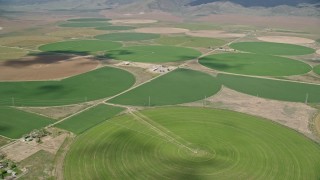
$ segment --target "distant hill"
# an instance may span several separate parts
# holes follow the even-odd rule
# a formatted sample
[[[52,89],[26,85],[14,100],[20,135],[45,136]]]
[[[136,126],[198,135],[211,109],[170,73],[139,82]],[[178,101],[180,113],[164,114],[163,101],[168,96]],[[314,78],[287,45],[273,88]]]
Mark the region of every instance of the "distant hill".
[[[263,0],[265,1],[261,0],[193,0],[193,1],[187,4],[188,5],[192,6],[196,6],[210,3],[217,2],[224,2],[228,1],[233,3],[238,4],[245,7],[274,7],[283,5],[292,6],[297,6],[301,4],[316,4],[320,2],[319,0]]]

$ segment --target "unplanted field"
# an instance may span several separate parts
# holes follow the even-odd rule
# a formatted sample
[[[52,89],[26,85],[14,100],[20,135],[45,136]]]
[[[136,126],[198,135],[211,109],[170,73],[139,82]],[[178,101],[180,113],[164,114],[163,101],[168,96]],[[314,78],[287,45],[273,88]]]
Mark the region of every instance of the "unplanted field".
[[[96,40],[75,40],[73,41],[65,41],[53,43],[45,45],[39,47],[39,50],[46,52],[54,52],[58,53],[75,54],[86,55],[91,54],[95,52],[101,51],[105,51],[109,50],[116,49],[122,46],[120,43],[108,41]]]
[[[93,177],[97,179],[320,179],[320,146],[297,132],[279,125],[260,118],[230,111],[199,108],[191,108],[172,107],[152,109],[121,116],[111,119],[79,136],[72,146],[65,159],[64,170],[65,179],[89,179]]]
[[[102,18],[77,18],[73,19],[69,19],[66,21],[73,22],[100,22],[109,21],[112,19]]]
[[[130,91],[115,98],[110,100],[111,103],[128,105],[141,106],[153,106],[170,105],[179,104],[196,101],[211,96],[219,91],[221,87],[220,83],[213,77],[207,74],[201,72],[185,69],[177,69],[167,74],[152,81]]]
[[[47,34],[49,36],[61,37],[68,38],[83,38],[92,37],[98,35],[103,34],[106,32],[102,30],[98,30],[90,28],[64,28],[62,29],[58,29],[60,30],[53,31]],[[47,44],[46,42],[45,44]]]
[[[199,51],[189,48],[173,46],[166,46],[151,45],[147,46],[140,46],[124,47],[117,50],[110,51],[106,53],[106,57],[109,58],[119,60],[129,61],[140,62],[164,62],[183,61],[188,60],[195,59],[201,55]]]
[[[62,40],[63,39],[59,37],[45,36],[37,35],[39,36],[28,36],[24,35],[26,36],[16,36],[6,37],[0,38],[0,45],[2,45],[12,47],[28,48],[32,49],[36,49],[37,47],[37,46]]]
[[[105,22],[92,22],[88,21],[90,22],[70,22],[59,24],[60,27],[65,27],[78,28],[82,28],[93,27],[91,28],[103,27],[112,25],[111,23]]]
[[[185,33],[190,31],[187,29],[180,28],[164,27],[144,27],[146,28],[140,28],[134,30],[137,32],[142,33],[146,33],[163,34],[170,34]]]
[[[108,33],[110,34],[106,34],[95,36],[96,39],[112,41],[139,41],[155,39],[160,37],[161,36],[157,34],[143,33]]]
[[[319,75],[320,75],[320,65],[318,65],[314,67],[313,71]]]
[[[197,37],[183,36],[166,36],[155,40],[155,42],[156,42],[163,45],[183,46],[186,47],[196,47],[211,48],[215,48],[223,45],[226,44],[226,41],[220,39],[208,38]]]
[[[262,41],[271,42],[280,43],[297,44],[308,44],[316,42],[314,40],[300,37],[284,36],[260,36],[262,37],[258,37],[256,38]]]
[[[19,110],[9,107],[0,107],[0,135],[15,139],[19,138],[35,129],[39,129],[48,125],[54,122],[50,119],[45,117],[33,114],[32,114]]]
[[[0,46],[0,61],[16,59],[20,58],[26,55],[27,55],[28,51],[22,49],[16,48],[12,48],[8,47]]]
[[[110,106],[103,104],[97,106],[83,112],[68,119],[67,119],[60,123],[55,126],[72,132],[76,134],[80,134],[87,130],[108,119],[118,114],[125,109],[117,107]]]
[[[104,27],[99,27],[95,29],[99,30],[114,31],[127,30],[131,30],[136,28],[132,26],[106,26]]]
[[[243,93],[249,94],[254,96],[283,101],[299,102],[318,103],[320,102],[320,85],[308,84],[304,83],[292,82],[280,80],[265,79],[259,78],[240,76],[223,74],[219,74],[218,77],[219,81],[225,86],[227,87]]]
[[[126,71],[109,67],[104,67],[99,69],[76,76],[61,80],[62,81],[43,81],[21,82],[0,82],[0,105],[32,106],[42,106],[65,105],[89,101],[109,97],[117,94],[127,89],[133,85],[135,80],[133,75]]]
[[[236,43],[231,43],[230,47],[237,50],[242,51],[260,54],[279,55],[302,55],[311,54],[315,52],[315,50],[311,48],[303,46],[297,45],[280,43],[266,42],[240,42]]]
[[[287,58],[268,55],[255,54],[247,53],[227,53],[223,54],[216,54],[207,56],[200,59],[199,63],[207,67],[221,71],[232,73],[241,74],[263,76],[284,76],[304,74],[312,70],[312,69],[309,65],[304,63],[300,61],[294,60]]]

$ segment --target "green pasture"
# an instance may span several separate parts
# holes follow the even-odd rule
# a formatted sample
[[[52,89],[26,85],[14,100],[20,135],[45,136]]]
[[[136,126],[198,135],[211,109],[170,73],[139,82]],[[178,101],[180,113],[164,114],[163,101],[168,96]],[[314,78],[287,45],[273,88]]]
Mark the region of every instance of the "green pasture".
[[[164,62],[183,61],[188,60],[195,59],[201,55],[199,51],[189,48],[173,46],[166,46],[151,45],[147,46],[139,46],[125,47],[115,50],[107,52],[106,55],[107,58],[127,61],[144,62]]]
[[[28,51],[22,49],[6,47],[2,46],[0,46],[0,61],[9,60],[17,59],[22,57],[28,54]]]
[[[127,89],[133,85],[135,81],[135,79],[133,75],[126,71],[109,67],[104,67],[99,69],[58,81],[43,81],[21,82],[0,82],[0,105],[30,106],[47,106],[71,104],[94,100],[111,96],[119,93]]]
[[[88,21],[90,22],[68,22],[59,24],[60,27],[64,27],[77,28],[84,28],[91,27],[89,28],[103,27],[112,25],[111,23],[107,22],[92,22]]]
[[[216,93],[220,90],[221,86],[215,78],[207,74],[201,72],[185,69],[178,69],[171,72],[152,81],[110,100],[111,103],[128,105],[141,106],[149,106],[171,105],[184,103],[191,102],[203,99],[207,97],[211,96]]]
[[[148,40],[155,39],[160,37],[161,36],[157,34],[145,33],[108,33],[110,34],[106,34],[95,36],[96,39],[112,41],[137,41]],[[108,26],[107,28],[109,28]]]
[[[208,38],[199,37],[183,36],[165,36],[155,40],[155,42],[164,45],[182,46],[187,47],[197,47],[210,48],[208,47],[215,48],[226,44],[226,41],[218,39]]]
[[[125,30],[131,30],[136,28],[137,27],[129,26],[107,26],[103,27],[99,27],[94,29],[99,30],[113,31],[118,30],[116,31]]]
[[[240,42],[236,43],[231,43],[230,47],[237,50],[242,51],[260,54],[279,55],[300,55],[311,54],[315,52],[315,50],[311,48],[303,46],[297,45],[280,43],[266,42]]]
[[[21,136],[30,132],[35,129],[39,129],[44,127],[54,122],[54,121],[48,118],[29,113],[9,107],[0,107],[0,135],[15,139],[23,137]]]
[[[72,132],[76,134],[80,134],[87,130],[108,119],[118,114],[125,109],[117,107],[101,104],[72,117],[56,125],[56,127],[64,129]]]
[[[71,41],[65,41],[48,44],[39,47],[39,50],[49,52],[67,53],[74,54],[84,54],[84,55],[99,51],[104,51],[109,50],[116,49],[122,46],[120,43],[116,42],[97,40],[75,40]]]
[[[280,80],[263,79],[259,78],[248,77],[231,75],[223,74],[219,74],[218,78],[223,85],[227,87],[243,93],[249,94],[255,96],[271,99],[285,101],[299,102],[318,103],[320,102],[320,85],[306,84],[305,83],[291,82]]]
[[[238,179],[290,179],[294,180],[307,179],[320,179],[320,146],[297,132],[267,120],[252,116],[230,111],[201,108],[170,107],[151,109],[120,116],[109,120],[79,136],[73,144],[66,156],[64,166],[64,176],[66,180],[91,179],[149,179],[208,180],[217,179],[221,180]]]
[[[312,69],[309,65],[300,61],[294,60],[287,58],[275,56],[258,54],[244,53],[226,53],[224,54],[216,54],[207,56],[200,59],[199,63],[207,67],[221,71],[232,73],[241,74],[263,76],[284,76],[304,74],[308,72]]]
[[[313,70],[314,72],[320,75],[320,65],[318,65],[314,67]]]
[[[109,21],[112,19],[102,18],[77,18],[73,19],[70,19],[66,21],[73,22],[98,22]]]

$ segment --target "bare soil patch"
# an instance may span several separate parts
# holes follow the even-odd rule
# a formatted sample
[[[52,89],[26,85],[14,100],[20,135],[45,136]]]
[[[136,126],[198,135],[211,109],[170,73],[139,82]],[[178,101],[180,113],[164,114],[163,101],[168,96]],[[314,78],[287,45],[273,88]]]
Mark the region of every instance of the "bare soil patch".
[[[194,31],[188,32],[185,34],[192,36],[200,37],[217,38],[235,38],[244,37],[245,35],[246,34],[236,33],[229,33],[224,31],[214,30],[200,30],[198,31]]]
[[[309,120],[313,118],[314,114],[317,113],[317,109],[311,107],[302,103],[294,103],[277,101],[273,100],[269,100],[244,94],[235,91],[224,87],[216,96],[210,97],[204,101],[193,103],[187,104],[190,105],[207,106],[212,107],[232,110],[266,118],[279,123],[295,130],[313,139],[317,139],[309,128]]]
[[[271,42],[281,43],[296,44],[307,44],[314,43],[315,41],[311,39],[298,37],[286,36],[261,36],[263,37],[258,37],[256,38],[262,41]]]
[[[162,34],[166,34],[181,33],[185,33],[190,31],[187,29],[179,28],[163,27],[149,27],[147,28],[141,28],[135,29],[136,32],[145,33],[149,33]]]
[[[315,52],[320,55],[320,49]]]
[[[72,76],[86,72],[95,69],[99,65],[99,61],[94,60],[87,57],[72,57],[64,55],[43,55],[41,56],[24,58],[20,60],[12,60],[8,61],[0,62],[0,81],[17,81],[40,80],[44,80],[59,79]]]
[[[63,40],[62,38],[49,36],[38,36],[32,35],[30,36],[20,36],[6,37],[0,38],[0,45],[8,46],[13,47],[19,47],[36,49],[39,45],[50,43]]]
[[[116,20],[111,20],[110,22],[114,24],[149,24],[158,22],[157,20],[145,19],[120,19]]]

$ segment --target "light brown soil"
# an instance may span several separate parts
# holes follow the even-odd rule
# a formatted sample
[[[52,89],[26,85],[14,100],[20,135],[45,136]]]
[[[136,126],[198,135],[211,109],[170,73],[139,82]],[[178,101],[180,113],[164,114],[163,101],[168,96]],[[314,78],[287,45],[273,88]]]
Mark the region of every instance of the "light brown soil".
[[[256,38],[262,41],[271,42],[281,43],[296,44],[307,44],[314,43],[315,41],[311,39],[303,38],[299,37],[285,36],[261,36],[263,37],[258,37]]]
[[[317,111],[316,109],[306,105],[302,103],[294,103],[277,101],[273,100],[269,100],[248,95],[240,93],[230,89],[223,87],[223,89],[216,95],[207,99],[205,103],[207,106],[212,107],[232,110],[249,114],[269,119],[276,122],[298,131],[311,138],[316,139],[309,128],[309,121],[314,115]],[[190,105],[194,105],[203,106],[205,102],[201,101],[201,102],[187,104]]]
[[[19,162],[23,160],[32,155],[40,150],[44,150],[51,153],[55,154],[56,153],[67,136],[65,133],[53,138],[54,137],[49,136],[45,137],[41,139],[43,143],[37,143],[34,141],[29,142],[25,142],[21,140],[16,141],[16,142],[0,150],[6,154],[7,158],[16,162]]]
[[[320,55],[320,49],[315,52]]]
[[[317,133],[319,136],[320,138],[320,113],[316,116],[315,121],[315,129]]]
[[[30,57],[19,60],[12,60],[8,61],[0,62],[0,81],[17,81],[40,80],[44,80],[59,79],[76,75],[95,69],[99,65],[98,61],[83,57],[75,57],[73,58],[69,56],[65,55],[43,55],[36,57]]]
[[[110,22],[114,24],[147,24],[159,22],[157,20],[145,19],[119,19],[117,20],[111,20]]]
[[[146,28],[139,28],[134,30],[137,32],[144,33],[148,33],[163,34],[167,34],[180,33],[184,33],[189,32],[189,30],[181,28],[162,27],[150,27]]]
[[[194,31],[188,32],[185,34],[192,36],[200,37],[217,38],[235,38],[244,37],[245,35],[246,34],[234,33],[228,33],[224,31],[214,30],[200,30],[198,31]]]

